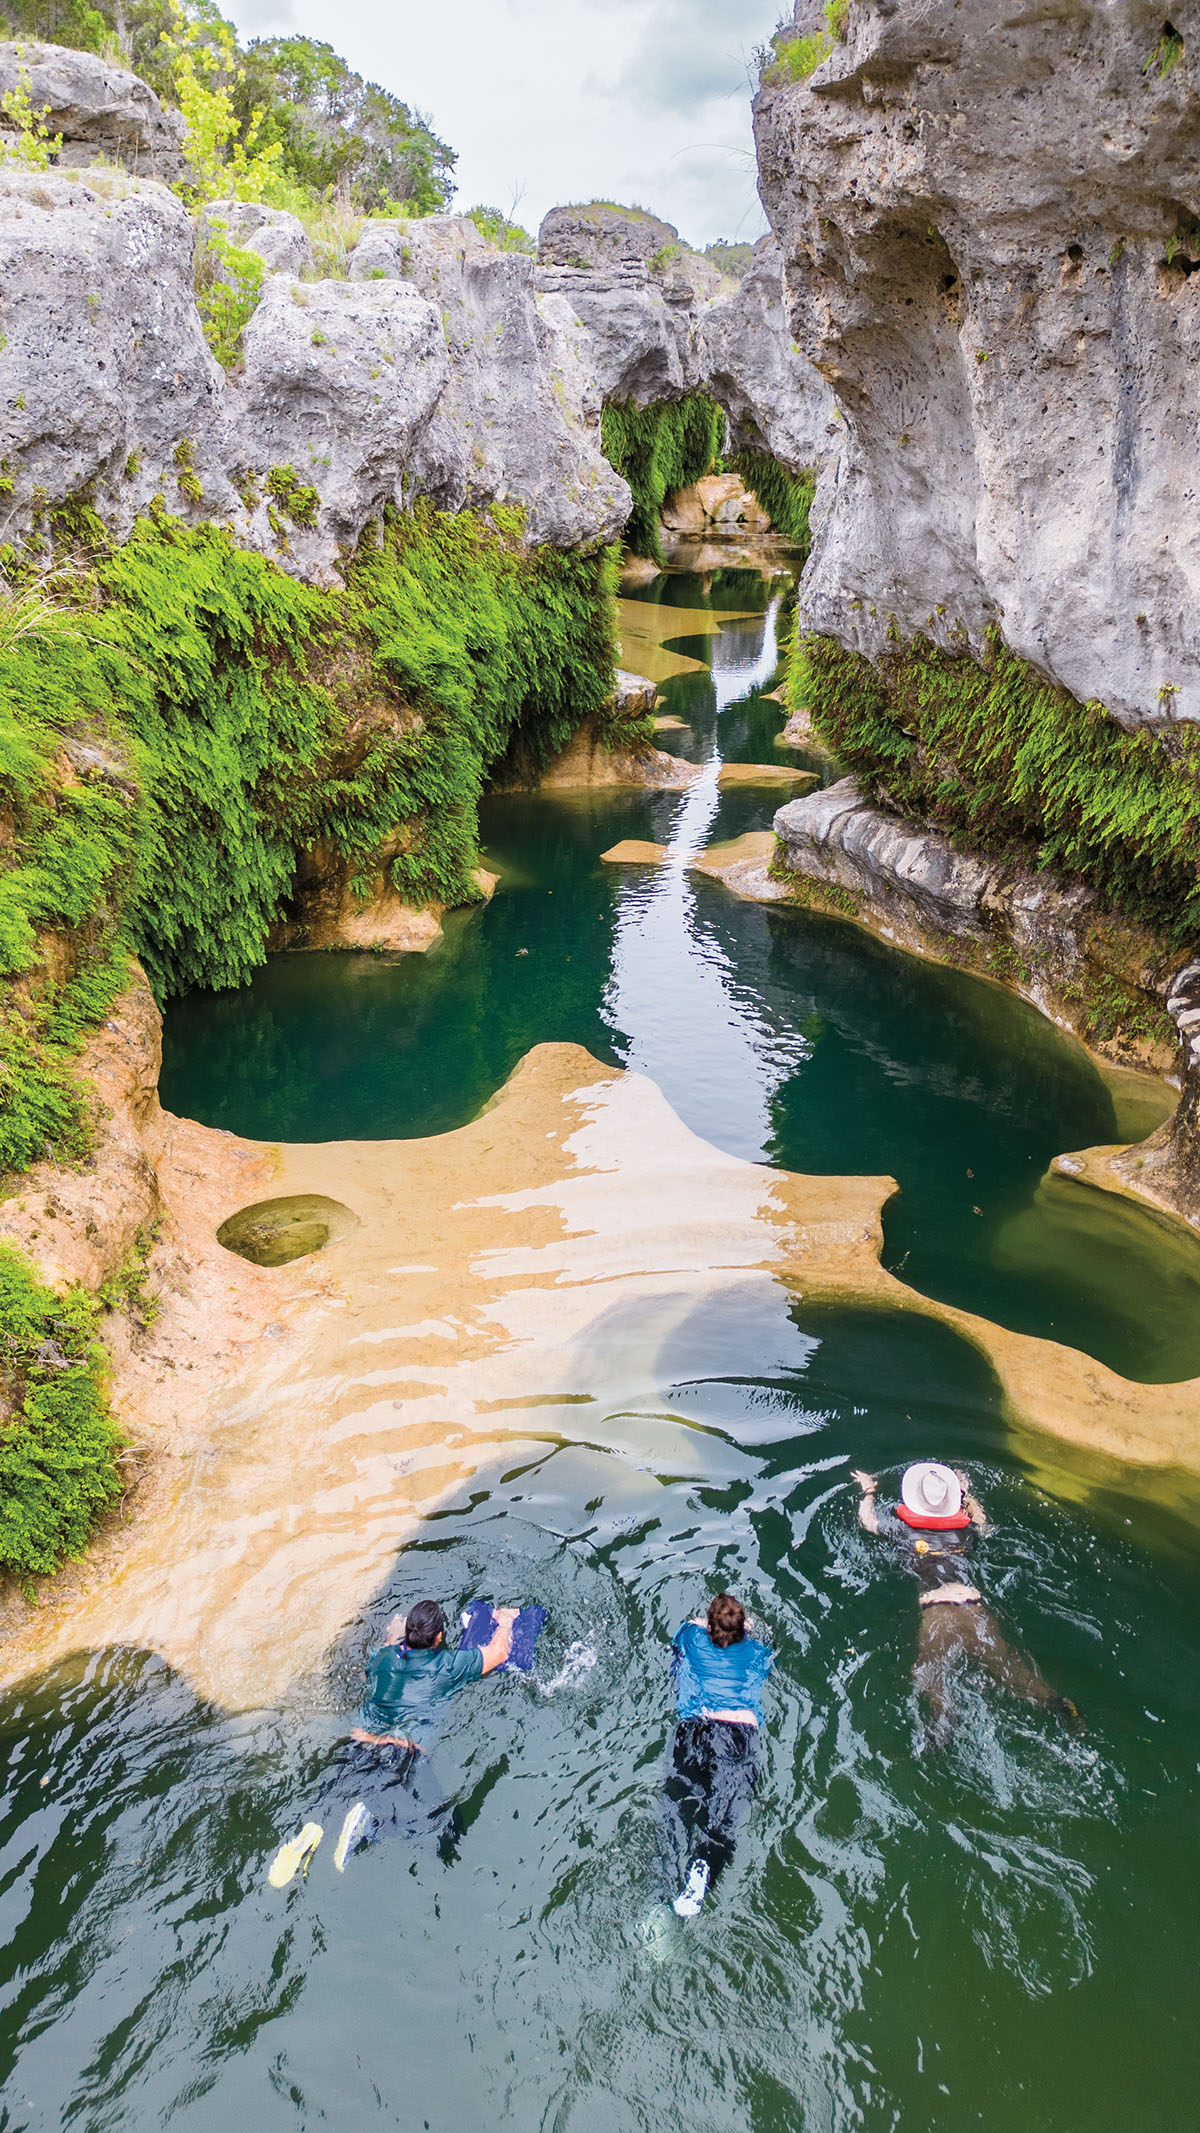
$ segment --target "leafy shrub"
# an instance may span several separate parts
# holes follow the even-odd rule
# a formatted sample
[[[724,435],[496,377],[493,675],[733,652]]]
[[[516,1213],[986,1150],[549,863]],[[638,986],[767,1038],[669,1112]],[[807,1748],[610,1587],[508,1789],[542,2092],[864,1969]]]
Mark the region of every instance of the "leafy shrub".
[[[789,689],[794,707],[807,703],[816,729],[876,798],[910,816],[928,820],[979,850],[1073,875],[1091,886],[1109,908],[1129,914],[1177,941],[1200,934],[1200,742],[1193,727],[1175,726],[1167,736],[1120,728],[1099,703],[1082,704],[1007,649],[993,631],[982,660],[941,650],[923,637],[890,651],[875,665],[827,637],[808,637],[793,656]]]
[[[259,302],[266,265],[258,253],[234,244],[217,223],[209,221],[202,224],[196,246],[194,275],[196,300],[205,337],[214,355],[227,371],[239,361],[243,331]]]
[[[849,0],[827,0],[824,10],[826,29],[796,37],[785,26],[775,33],[769,46],[760,54],[762,79],[772,85],[807,80],[832,52],[844,29],[849,8]]]
[[[17,86],[0,97],[0,161],[17,162],[31,168],[45,169],[61,148],[61,136],[50,134],[46,121],[49,106],[37,111],[32,107],[30,78],[27,68],[20,66],[18,70]]]
[[[536,253],[536,243],[531,234],[499,209],[480,205],[468,210],[469,217],[489,243],[505,251],[516,251],[532,254]]]
[[[81,1288],[61,1297],[42,1284],[20,1252],[0,1244],[0,1566],[24,1580],[55,1570],[65,1557],[80,1554],[99,1516],[121,1492],[115,1456],[122,1439],[106,1405],[105,1352],[99,1338],[97,1305]]]
[[[660,514],[667,495],[700,479],[712,469],[722,450],[725,432],[725,414],[709,397],[693,394],[676,402],[660,402],[641,409],[631,402],[606,404],[602,420],[603,451],[612,466],[626,479],[633,493],[633,509],[625,530],[625,542],[632,553],[661,563]]]

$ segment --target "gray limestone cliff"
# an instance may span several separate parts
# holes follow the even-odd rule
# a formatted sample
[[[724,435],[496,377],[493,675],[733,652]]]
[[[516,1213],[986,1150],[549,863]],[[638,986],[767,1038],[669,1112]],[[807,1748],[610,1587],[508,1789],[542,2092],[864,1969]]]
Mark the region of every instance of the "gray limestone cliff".
[[[0,362],[0,456],[3,539],[21,539],[69,499],[86,501],[119,537],[158,496],[172,512],[227,524],[237,538],[312,581],[330,583],[341,557],[384,508],[427,496],[447,510],[511,501],[524,509],[528,539],[567,548],[614,539],[630,515],[630,490],[602,455],[600,414],[607,399],[653,400],[710,390],[729,412],[732,443],[768,450],[795,472],[821,463],[837,433],[829,391],[791,341],[778,254],[767,239],[739,284],[681,245],[668,225],[628,211],[559,210],[542,231],[542,261],[492,247],[468,217],[368,220],[341,280],[318,279],[304,227],[289,213],[235,200],[213,202],[196,223],[176,194],[134,169],[180,162],[179,124],[143,84],[87,54],[14,46],[0,49],[0,83],[26,65],[34,95],[89,156],[109,152],[85,170],[64,154],[49,170],[0,163],[0,278],[5,316]],[[264,260],[262,287],[228,372],[209,353],[195,297],[196,248],[216,231]]]
[[[1200,5],[1162,9],[1141,0],[1060,0],[1052,7],[965,0],[850,0],[841,35],[808,79],[789,80],[787,63],[768,67],[755,107],[761,191],[783,259],[793,336],[836,394],[846,441],[814,511],[815,545],[802,596],[804,621],[871,655],[891,628],[975,646],[996,622],[1009,645],[1082,700],[1099,699],[1126,725],[1200,716],[1200,649],[1193,620],[1200,575],[1195,439],[1200,418],[1200,281]],[[796,32],[824,29],[816,0],[799,0]]]
[[[607,207],[553,209],[539,232],[538,288],[570,307],[585,331],[588,363],[602,399],[647,405],[701,391],[716,399],[730,419],[730,447],[768,451],[794,474],[824,466],[840,437],[832,393],[792,338],[779,249],[769,236],[756,245],[749,269],[739,282],[723,276],[708,260],[684,247],[674,227],[633,211]]]
[[[90,165],[100,160],[121,164],[138,174],[175,182],[184,170],[184,120],[179,112],[165,109],[154,91],[135,74],[93,53],[29,41],[0,41],[0,100],[27,91],[31,109],[39,115],[49,135],[60,138],[55,162],[59,168]]]
[[[243,336],[240,362],[228,375],[208,352],[194,295],[194,224],[180,200],[162,185],[110,169],[68,173],[0,167],[0,272],[6,337],[0,351],[0,458],[6,483],[5,538],[25,534],[43,511],[82,494],[119,533],[159,494],[171,510],[228,523],[240,542],[275,555],[303,576],[328,581],[339,556],[386,505],[428,494],[448,508],[510,499],[526,507],[529,538],[569,546],[613,538],[629,513],[628,489],[600,454],[600,403],[579,354],[577,323],[532,290],[530,261],[489,249],[470,223],[369,224],[344,282],[268,270]],[[294,217],[238,218],[237,235],[268,255],[296,249]],[[273,469],[288,469],[312,499],[284,526],[264,487]]]

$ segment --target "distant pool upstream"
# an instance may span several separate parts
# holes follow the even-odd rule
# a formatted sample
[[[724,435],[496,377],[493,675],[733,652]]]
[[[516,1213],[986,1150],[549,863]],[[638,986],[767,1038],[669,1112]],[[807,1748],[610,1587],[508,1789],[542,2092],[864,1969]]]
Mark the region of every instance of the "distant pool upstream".
[[[684,1281],[605,1308],[537,1394],[504,1399],[505,1328],[496,1335],[496,1392],[446,1428],[480,1436],[482,1464],[444,1486],[326,1662],[265,1708],[222,1712],[151,1651],[126,1644],[67,1661],[0,1702],[7,1779],[0,1811],[0,2133],[305,2132],[319,2126],[533,2133],[1182,2133],[1194,2116],[1195,1773],[1200,1763],[1200,1594],[1194,1502],[1011,1423],[985,1361],[936,1319],[809,1302],[731,1261],[704,1299]],[[682,863],[705,843],[768,825],[778,795],[716,788],[716,759],[777,760],[773,588],[741,572],[657,581],[643,604],[741,611],[747,618],[683,640],[663,691],[705,776],[681,794],[499,795],[486,803],[483,838],[501,887],[426,957],[281,956],[242,993],[185,999],[168,1013],[162,1097],[171,1108],[250,1136],[289,1141],[435,1136],[476,1119],[534,1044],[567,1041],[653,1080],[688,1127],[722,1150],[794,1172],[892,1174],[885,1257],[914,1288],[1156,1381],[1200,1374],[1200,1254],[1185,1236],[1045,1170],[1055,1153],[1139,1133],[1151,1120],[1068,1039],[999,988],[896,954],[835,919],[739,902]],[[395,1841],[332,1871],[330,1842],[286,1895],[265,1886],[269,1854],[309,1808],[358,1698],[363,1651],[390,1611],[430,1592],[456,1606],[478,1592],[540,1599],[550,1612],[535,1679],[491,1682],[453,1706],[436,1764],[467,1825],[457,1863]],[[721,1584],[743,1593],[777,1650],[762,1790],[720,1896],[691,1926],[664,1916],[659,1804],[667,1730],[666,1639]],[[851,1464],[881,1470],[887,1492],[910,1455],[967,1464],[994,1520],[972,1568],[1012,1637],[1084,1711],[1080,1734],[975,1678],[962,1683],[959,1728],[941,1754],[926,1753],[911,1681],[916,1612],[910,1579],[855,1524]],[[304,1506],[318,1424],[335,1409],[343,1463],[320,1487],[330,1530],[377,1514],[356,1495],[363,1445],[345,1388],[328,1372],[291,1388],[284,1499]],[[345,1369],[394,1415],[396,1473],[435,1454],[403,1433],[407,1327],[398,1304],[392,1343],[363,1344]],[[258,1635],[274,1644],[300,1628],[304,1588],[263,1581]],[[625,837],[672,845],[675,864],[629,871],[599,858]],[[248,1461],[245,1549],[255,1567],[268,1543],[253,1495]],[[465,1312],[422,1327],[451,1356],[465,1345]],[[567,1290],[539,1275],[545,1311]],[[208,1452],[179,1488],[203,1489]]]

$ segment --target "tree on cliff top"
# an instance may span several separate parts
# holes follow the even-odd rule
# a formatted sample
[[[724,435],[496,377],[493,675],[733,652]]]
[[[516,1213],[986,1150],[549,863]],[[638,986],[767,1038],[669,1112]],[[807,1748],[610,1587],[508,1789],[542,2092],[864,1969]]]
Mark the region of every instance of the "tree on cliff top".
[[[304,37],[257,40],[245,51],[213,0],[189,0],[183,9],[170,0],[23,0],[0,0],[0,26],[12,35],[92,51],[133,69],[170,106],[181,103],[180,54],[205,62],[200,72],[209,90],[227,89],[244,150],[273,151],[281,175],[313,200],[331,194],[365,214],[400,208],[420,214],[443,210],[452,199],[455,153],[434,133],[428,120],[378,84],[367,82],[327,45]]]
[[[254,41],[243,59],[233,102],[244,127],[260,112],[259,140],[281,142],[283,168],[299,183],[317,194],[332,191],[370,214],[403,203],[419,214],[443,210],[452,199],[455,153],[433,133],[428,120],[377,84],[366,81],[327,45],[302,36]]]

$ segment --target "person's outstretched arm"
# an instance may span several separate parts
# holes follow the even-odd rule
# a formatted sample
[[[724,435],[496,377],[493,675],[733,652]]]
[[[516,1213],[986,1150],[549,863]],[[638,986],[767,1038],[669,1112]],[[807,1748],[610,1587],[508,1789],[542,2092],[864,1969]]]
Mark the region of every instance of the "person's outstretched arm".
[[[500,1666],[508,1659],[511,1651],[513,1627],[519,1611],[515,1606],[494,1609],[496,1626],[488,1643],[481,1648],[482,1674],[486,1675]]]
[[[852,1470],[851,1479],[857,1483],[861,1492],[858,1510],[858,1518],[861,1528],[873,1535],[878,1535],[879,1530],[876,1504],[877,1478],[862,1470]]]
[[[983,1507],[971,1492],[968,1476],[962,1470],[956,1470],[956,1477],[963,1492],[963,1508],[977,1529],[981,1531],[985,1530],[988,1522]]]

